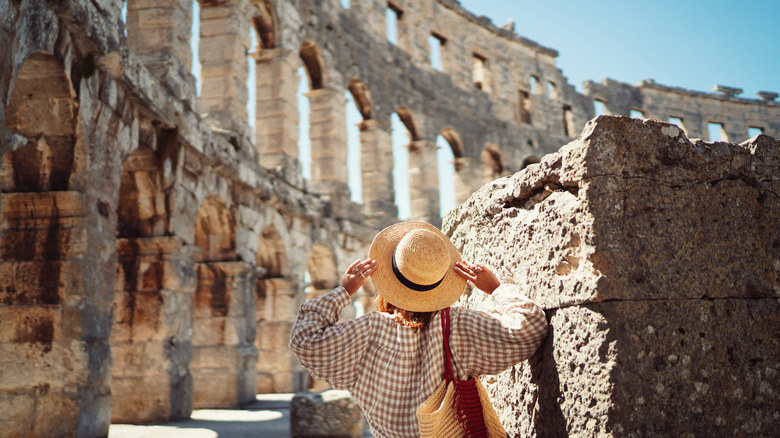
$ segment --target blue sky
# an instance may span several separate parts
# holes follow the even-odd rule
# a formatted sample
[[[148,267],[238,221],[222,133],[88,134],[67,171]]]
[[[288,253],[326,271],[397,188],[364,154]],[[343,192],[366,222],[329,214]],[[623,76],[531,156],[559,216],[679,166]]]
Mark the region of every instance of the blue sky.
[[[476,15],[486,15],[499,27],[512,17],[518,34],[559,52],[557,65],[581,93],[583,80],[599,81],[605,77],[633,84],[649,77],[661,84],[708,92],[715,83],[744,89],[741,97],[756,98],[756,90],[780,92],[780,0],[657,0],[653,1],[609,0],[546,0],[526,1],[460,0],[462,6]]]

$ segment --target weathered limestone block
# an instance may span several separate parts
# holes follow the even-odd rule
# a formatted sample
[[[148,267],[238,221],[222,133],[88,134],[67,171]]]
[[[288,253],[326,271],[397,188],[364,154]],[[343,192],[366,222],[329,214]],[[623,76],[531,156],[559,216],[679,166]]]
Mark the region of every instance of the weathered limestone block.
[[[192,262],[185,259],[181,240],[175,237],[118,238],[113,321],[111,332],[111,347],[113,360],[111,390],[111,417],[113,422],[140,423],[186,418],[191,414],[193,397],[192,376],[189,368],[192,355],[193,292],[194,288]]]
[[[676,126],[654,121],[601,116],[587,125],[580,138],[520,173],[487,184],[445,219],[444,229],[466,258],[490,265],[502,279],[523,285],[527,294],[546,309],[552,328],[542,349],[530,361],[485,381],[510,436],[771,436],[780,426],[780,362],[780,316],[780,143],[763,135],[741,145],[689,141]],[[463,297],[462,304],[491,311],[492,300],[475,292]]]
[[[194,407],[199,408],[219,408],[236,407],[254,399],[257,350],[254,345],[256,333],[255,303],[252,287],[255,282],[254,267],[243,262],[209,262],[196,264],[196,268],[199,284],[195,294],[193,330],[193,353],[190,365],[194,383]]]
[[[355,438],[364,436],[364,421],[362,411],[355,400],[351,397],[347,391],[329,390],[319,393],[306,393],[298,394],[291,400],[290,413],[291,436],[301,438],[327,437],[332,438]]]
[[[111,311],[105,288],[106,270],[96,266],[95,259],[91,257],[97,247],[94,242],[105,237],[93,227],[94,221],[85,205],[84,194],[72,191],[40,192],[35,197],[28,193],[5,193],[0,196],[0,292],[0,430],[3,436],[94,436],[104,434],[108,427],[109,388],[108,383],[110,359],[107,340]]]

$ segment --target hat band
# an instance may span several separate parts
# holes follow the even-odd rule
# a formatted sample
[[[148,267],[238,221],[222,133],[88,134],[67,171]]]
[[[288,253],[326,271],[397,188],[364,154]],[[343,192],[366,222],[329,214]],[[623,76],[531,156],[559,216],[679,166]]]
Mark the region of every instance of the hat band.
[[[392,259],[392,268],[395,275],[398,280],[405,286],[410,289],[420,292],[430,291],[440,285],[446,276],[446,274],[438,281],[432,284],[428,285],[421,285],[417,283],[411,281],[404,277],[398,268],[396,263],[395,252],[393,252]]]

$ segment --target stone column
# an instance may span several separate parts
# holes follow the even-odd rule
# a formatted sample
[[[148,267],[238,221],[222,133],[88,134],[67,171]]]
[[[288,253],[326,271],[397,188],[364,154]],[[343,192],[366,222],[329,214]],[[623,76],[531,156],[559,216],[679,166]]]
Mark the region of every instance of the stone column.
[[[437,151],[438,147],[435,142],[427,140],[419,140],[411,143],[409,150],[409,176],[411,207],[411,219],[428,222],[437,227],[441,225],[439,195],[439,189]]]
[[[189,75],[192,63],[192,55],[190,45],[190,39],[192,23],[192,0],[133,0],[128,2],[127,21],[126,26],[128,47],[148,69],[167,85],[168,90],[178,98],[185,98],[194,91],[194,84]]]
[[[257,350],[254,344],[256,335],[255,305],[253,292],[255,267],[244,262],[208,262],[196,264],[198,284],[195,295],[193,330],[193,355],[190,367],[193,376],[194,408],[234,408],[255,399],[255,382],[256,372]]]
[[[330,193],[334,190],[344,190],[348,185],[347,164],[346,114],[344,93],[333,89],[323,88],[309,91],[306,95],[310,102],[310,128],[312,171],[312,182],[315,187],[326,193]]]
[[[204,2],[201,7],[200,18],[200,37],[199,52],[202,84],[201,95],[201,106],[207,123],[221,132],[234,136],[243,137],[248,134],[247,113],[247,89],[246,85],[248,74],[247,52],[252,48],[251,33],[251,23],[248,16],[243,14],[237,3],[231,2],[225,4]]]
[[[116,292],[114,303],[114,318],[111,330],[111,347],[114,360],[111,385],[112,399],[111,422],[134,423],[165,422],[190,416],[193,402],[192,379],[189,368],[192,352],[192,317],[193,293],[195,286],[192,262],[183,252],[183,243],[178,237],[150,237],[146,238],[117,238]]]
[[[99,214],[86,209],[84,194],[73,191],[14,193],[0,194],[0,432],[5,436],[105,436],[108,432],[111,392],[109,388],[110,353],[108,339],[110,326],[113,266],[101,262],[102,244],[108,238],[101,229]]]
[[[256,344],[258,350],[257,373],[257,393],[294,392],[307,391],[309,378],[307,373],[294,356],[288,346],[291,327],[297,315],[299,307],[303,302],[302,295],[298,292],[299,284],[296,280],[289,278],[271,278],[256,281],[256,314],[258,327]]]
[[[456,206],[464,202],[478,189],[483,185],[484,179],[481,159],[470,157],[460,157],[454,159],[455,177],[455,200]]]
[[[363,184],[363,202],[368,223],[372,226],[382,228],[394,222],[398,215],[394,199],[392,138],[390,126],[388,122],[375,119],[364,120],[360,125],[361,165]]]
[[[256,143],[261,166],[281,171],[287,180],[302,183],[301,168],[298,159],[298,126],[299,118],[297,104],[298,75],[296,71],[301,62],[297,53],[283,49],[262,50],[258,56],[256,67]]]

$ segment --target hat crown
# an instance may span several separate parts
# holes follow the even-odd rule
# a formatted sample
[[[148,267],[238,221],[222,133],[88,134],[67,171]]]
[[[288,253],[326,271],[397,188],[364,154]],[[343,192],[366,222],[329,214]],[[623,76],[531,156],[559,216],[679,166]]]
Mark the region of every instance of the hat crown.
[[[440,281],[445,275],[450,265],[450,253],[446,243],[440,236],[430,230],[418,229],[409,232],[399,242],[395,250],[395,262],[399,272],[408,280],[422,286],[430,285]]]

